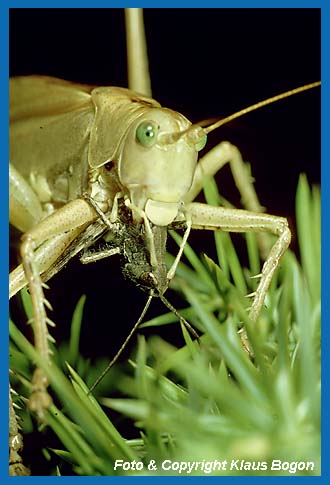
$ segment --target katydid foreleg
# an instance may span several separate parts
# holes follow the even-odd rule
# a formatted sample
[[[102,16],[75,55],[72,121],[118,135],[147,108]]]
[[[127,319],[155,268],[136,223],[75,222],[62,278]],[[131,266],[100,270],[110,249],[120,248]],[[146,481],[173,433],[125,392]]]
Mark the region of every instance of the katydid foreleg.
[[[278,238],[272,247],[264,263],[260,276],[260,280],[254,295],[253,301],[249,315],[252,321],[256,320],[261,310],[272,278],[281,258],[290,244],[291,234],[287,221],[285,218],[242,210],[217,207],[213,207],[206,204],[192,203],[186,205],[186,210],[192,220],[192,225],[195,229],[218,230],[229,232],[252,232],[257,233],[264,232],[276,235]]]

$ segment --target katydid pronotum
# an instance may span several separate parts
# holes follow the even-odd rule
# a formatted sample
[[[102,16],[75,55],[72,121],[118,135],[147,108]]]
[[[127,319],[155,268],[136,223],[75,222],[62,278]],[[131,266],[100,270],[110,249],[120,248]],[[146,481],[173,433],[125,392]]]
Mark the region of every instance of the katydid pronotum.
[[[99,217],[98,208],[106,213],[110,224],[116,224],[121,211],[133,218],[129,224],[135,226],[146,235],[145,246],[150,256],[151,273],[147,275],[152,281],[152,291],[164,292],[175,271],[175,265],[167,274],[162,271],[163,284],[154,281],[160,265],[155,232],[159,233],[163,239],[168,225],[178,222],[190,228],[245,232],[249,230],[274,232],[279,238],[268,258],[251,310],[251,318],[256,319],[264,300],[268,285],[279,260],[289,243],[290,233],[285,219],[261,214],[261,207],[245,170],[239,151],[228,143],[223,143],[208,154],[196,166],[198,145],[202,145],[207,128],[191,127],[187,120],[174,112],[160,111],[158,103],[148,98],[150,94],[145,86],[140,87],[134,80],[130,84],[130,89],[143,93],[146,97],[115,88],[101,88],[93,91],[88,87],[39,77],[15,79],[12,84],[13,113],[11,161],[14,167],[11,173],[11,223],[25,233],[21,252],[25,263],[25,271],[21,266],[13,273],[11,294],[15,294],[29,280],[35,310],[36,346],[41,354],[48,360],[46,317],[39,274],[47,271],[52,264],[61,258],[65,248]],[[191,202],[201,187],[201,175],[212,175],[229,161],[246,206],[253,213],[209,207]],[[37,369],[30,406],[41,416],[49,401],[45,376]],[[165,166],[160,160],[160,171],[150,171],[146,154],[155,152],[167,156],[172,152]],[[135,150],[139,150],[143,155],[137,171]],[[102,137],[104,126],[113,137],[107,140]],[[28,146],[18,142],[20,136],[30,139]],[[56,128],[47,123],[51,111]],[[177,148],[181,151],[178,164],[174,164]],[[27,98],[35,95],[31,105],[27,105]],[[130,150],[134,150],[134,159],[130,158]],[[159,158],[158,154],[153,156],[152,163]],[[83,197],[86,191],[91,199]],[[44,219],[47,211],[53,213]],[[62,141],[57,145],[54,138]]]

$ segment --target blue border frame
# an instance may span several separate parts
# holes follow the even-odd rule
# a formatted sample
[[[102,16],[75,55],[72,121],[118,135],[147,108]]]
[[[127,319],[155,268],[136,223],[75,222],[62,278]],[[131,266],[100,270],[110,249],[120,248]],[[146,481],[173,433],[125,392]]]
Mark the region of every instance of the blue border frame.
[[[60,0],[47,2],[38,0],[3,0],[0,5],[0,47],[1,51],[0,74],[0,131],[3,135],[0,146],[2,162],[0,166],[1,174],[1,238],[0,265],[2,269],[0,281],[0,309],[7,308],[8,281],[7,277],[8,257],[7,241],[8,237],[8,188],[7,183],[8,173],[6,161],[8,156],[8,14],[11,7],[26,7],[30,8],[43,7],[112,7],[135,6],[137,2],[129,2],[125,5],[122,1],[112,1],[96,0],[92,2],[85,0]],[[242,7],[255,8],[261,7],[265,8],[322,8],[322,166],[322,202],[323,208],[327,209],[330,203],[329,184],[329,132],[330,101],[329,84],[330,34],[329,30],[330,20],[330,8],[329,1],[325,0],[223,0],[218,2],[214,1],[204,1],[202,7],[238,8]],[[323,460],[322,477],[310,478],[314,480],[325,480],[329,475],[329,465],[326,457],[329,457],[329,421],[328,417],[329,399],[329,386],[326,382],[329,370],[329,360],[326,356],[329,337],[329,332],[324,323],[322,335],[324,349],[323,356],[323,386],[322,402],[323,406],[322,441],[322,454]],[[327,211],[323,209],[322,222],[322,317],[323,323],[330,321],[329,314],[329,271],[330,265],[328,248],[330,244],[329,237],[329,217]],[[0,477],[6,481],[11,479],[7,475],[7,465],[8,448],[7,433],[1,433],[0,448]],[[168,0],[165,2],[159,1],[156,5],[144,0],[142,7],[199,7],[198,2],[194,0],[189,2]],[[7,403],[7,386],[1,386],[1,420],[6,423],[1,429],[6,429],[8,412]],[[0,352],[0,383],[8,382],[7,368],[8,364],[7,351]],[[7,319],[1,318],[0,337],[3,348],[7,349]],[[220,480],[253,480],[259,477],[221,477]],[[44,477],[31,477],[27,480],[44,480]],[[189,480],[200,480],[200,477],[190,477]],[[279,479],[290,480],[292,477],[279,477]],[[85,477],[90,481],[98,477]],[[144,481],[145,477],[139,477],[135,479]],[[122,477],[121,480],[129,480],[129,477]],[[61,477],[66,481],[72,477]],[[163,479],[154,476],[152,480]],[[177,480],[182,478],[174,477],[170,480]],[[267,479],[276,479],[278,477],[267,477]],[[302,476],[295,479],[304,479]]]

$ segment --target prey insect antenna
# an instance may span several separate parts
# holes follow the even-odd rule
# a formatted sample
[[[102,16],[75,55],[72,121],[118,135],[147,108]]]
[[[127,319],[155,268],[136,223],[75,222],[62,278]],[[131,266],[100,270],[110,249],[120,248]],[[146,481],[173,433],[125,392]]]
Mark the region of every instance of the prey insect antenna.
[[[114,364],[116,362],[128,343],[143,319],[150,305],[152,299],[154,295],[152,293],[148,298],[148,299],[142,311],[140,316],[128,335],[120,348],[113,358],[104,370],[89,389],[88,394],[90,394],[96,387]]]
[[[163,295],[159,295],[159,297],[163,303],[179,320],[187,329],[191,334],[195,338],[199,339],[199,335],[197,333],[189,323],[175,308]]]

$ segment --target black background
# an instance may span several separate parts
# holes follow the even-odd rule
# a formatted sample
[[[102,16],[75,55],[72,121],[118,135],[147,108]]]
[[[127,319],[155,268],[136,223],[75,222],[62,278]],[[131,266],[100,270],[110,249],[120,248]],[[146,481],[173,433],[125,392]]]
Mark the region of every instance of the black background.
[[[320,79],[320,9],[146,9],[145,18],[153,91],[153,97],[163,105],[181,112],[194,122],[207,118],[227,115],[258,101],[282,92]],[[10,75],[45,74],[88,84],[127,86],[124,26],[124,17],[122,9],[10,9]],[[209,147],[223,140],[229,140],[241,149],[244,159],[250,161],[259,197],[268,212],[288,217],[293,226],[295,192],[299,173],[306,172],[311,183],[320,183],[319,88],[257,111],[226,126],[209,135]],[[53,318],[58,324],[55,333],[58,341],[66,331],[75,304],[81,293],[87,293],[87,299],[82,348],[86,356],[111,355],[136,319],[147,297],[122,278],[117,259],[113,258],[105,262],[86,267],[74,262],[52,280],[48,296],[55,308]],[[227,167],[217,177],[221,192],[238,206],[239,198]],[[212,234],[200,233],[189,240],[201,251],[207,251],[212,239]],[[174,296],[169,293],[170,301],[175,301]]]

